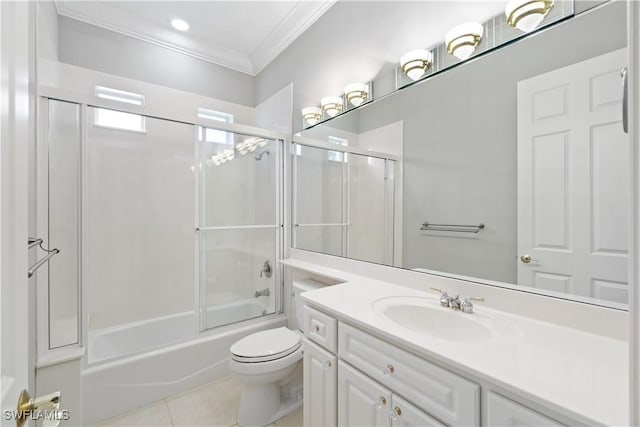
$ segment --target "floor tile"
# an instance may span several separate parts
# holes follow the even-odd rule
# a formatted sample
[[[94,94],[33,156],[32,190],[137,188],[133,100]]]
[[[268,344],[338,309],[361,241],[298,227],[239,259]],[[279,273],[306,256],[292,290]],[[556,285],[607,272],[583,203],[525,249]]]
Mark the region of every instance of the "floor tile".
[[[99,427],[171,427],[173,426],[169,412],[165,401],[161,401],[146,406],[118,417],[110,419],[98,424]]]
[[[206,385],[179,396],[167,400],[169,411],[174,426],[181,427],[228,427],[234,425],[237,421],[237,416],[241,395],[241,385],[231,377],[217,382]]]
[[[276,421],[276,427],[302,427],[303,411],[302,406],[290,414]]]

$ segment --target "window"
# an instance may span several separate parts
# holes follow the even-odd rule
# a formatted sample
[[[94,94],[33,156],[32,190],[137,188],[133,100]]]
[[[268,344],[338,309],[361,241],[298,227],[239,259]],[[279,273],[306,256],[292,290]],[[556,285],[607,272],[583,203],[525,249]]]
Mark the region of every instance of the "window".
[[[200,126],[198,129],[198,136],[200,141],[204,141],[212,143],[216,143],[228,145],[233,145],[233,137],[232,133],[220,130],[212,129]],[[209,120],[226,123],[233,123],[234,116],[231,114],[208,109],[200,107],[198,110],[198,117]],[[204,129],[204,135],[202,134]]]
[[[142,106],[145,102],[145,98],[144,95],[134,93],[102,86],[96,85],[95,88],[95,95],[100,98],[107,99],[130,104]]]
[[[103,108],[95,108],[94,126],[137,132],[146,132],[146,124],[145,117],[141,115]],[[144,105],[145,99],[143,95],[111,88],[95,85],[95,94],[97,97],[114,101],[141,106]]]

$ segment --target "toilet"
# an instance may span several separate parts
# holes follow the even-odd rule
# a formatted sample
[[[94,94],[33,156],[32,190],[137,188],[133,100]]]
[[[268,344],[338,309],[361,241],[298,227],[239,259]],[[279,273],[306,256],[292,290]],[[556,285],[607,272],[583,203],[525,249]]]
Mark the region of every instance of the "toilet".
[[[301,375],[296,375],[302,362],[302,318],[303,304],[299,295],[303,292],[325,286],[312,280],[294,280],[292,284],[297,323],[300,330],[293,331],[285,327],[276,328],[251,334],[241,339],[230,347],[230,371],[243,386],[242,395],[238,417],[238,424],[243,427],[264,426],[286,415],[299,407],[302,403],[301,392],[302,388]],[[287,393],[282,390],[286,384],[288,391],[299,390],[299,393]],[[300,385],[288,384],[296,379],[300,380]]]

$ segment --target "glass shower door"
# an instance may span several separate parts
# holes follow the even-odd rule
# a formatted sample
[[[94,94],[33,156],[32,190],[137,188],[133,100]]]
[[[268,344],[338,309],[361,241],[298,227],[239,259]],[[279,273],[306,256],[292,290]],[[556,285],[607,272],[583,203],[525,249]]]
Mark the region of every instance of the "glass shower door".
[[[278,173],[280,141],[231,133],[200,127],[198,131],[200,166],[199,190],[200,194],[200,216],[199,220],[201,331],[273,313],[276,309],[276,284],[281,280],[277,263],[280,246],[281,225],[278,193],[279,177]]]

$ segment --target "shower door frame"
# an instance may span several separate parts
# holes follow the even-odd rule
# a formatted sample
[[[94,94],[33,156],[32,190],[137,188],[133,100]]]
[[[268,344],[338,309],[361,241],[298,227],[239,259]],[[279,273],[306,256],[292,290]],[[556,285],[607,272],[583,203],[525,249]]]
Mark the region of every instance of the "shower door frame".
[[[87,233],[87,216],[88,172],[87,168],[88,120],[88,108],[100,108],[139,115],[150,118],[174,122],[193,126],[194,167],[200,164],[200,142],[197,135],[198,126],[221,131],[273,140],[276,146],[276,174],[275,181],[277,234],[276,232],[274,274],[275,312],[255,318],[210,329],[201,330],[200,315],[194,316],[193,335],[187,336],[184,340],[194,339],[205,334],[223,333],[234,328],[239,324],[252,324],[284,314],[284,272],[280,262],[287,254],[285,241],[287,237],[286,226],[285,203],[289,203],[284,189],[285,178],[284,157],[292,137],[285,133],[236,123],[212,122],[197,116],[197,111],[187,114],[141,105],[127,104],[61,88],[39,85],[37,96],[37,150],[38,162],[48,150],[45,130],[48,128],[48,101],[53,100],[77,104],[80,109],[80,169],[79,173],[80,203],[80,246],[78,315],[77,343],[53,349],[49,349],[49,316],[38,316],[36,324],[37,332],[37,344],[36,367],[43,367],[76,359],[83,358],[83,367],[93,366],[111,362],[140,354],[146,351],[129,353],[89,364],[86,357],[88,338],[88,319],[86,315],[87,293],[87,265],[88,259],[83,241]],[[194,173],[194,308],[200,314],[200,275],[199,235],[197,231],[200,217],[200,173]],[[37,292],[36,301],[38,307],[48,306],[49,297],[48,288],[48,278],[39,278],[37,288],[46,292]],[[41,194],[43,183],[48,186],[48,177],[37,177],[38,205],[43,201]],[[38,227],[43,226],[42,219],[39,214]],[[48,209],[48,196],[44,201]],[[48,226],[41,233],[45,231],[48,238]]]
[[[257,321],[268,316],[284,313],[284,276],[283,267],[279,261],[285,258],[286,253],[284,249],[285,227],[284,205],[285,199],[284,178],[284,159],[285,147],[290,138],[284,134],[280,134],[281,137],[266,136],[280,133],[258,129],[269,133],[260,133],[232,132],[250,137],[260,137],[273,141],[275,146],[275,219],[275,225],[258,225],[201,227],[202,198],[201,193],[201,184],[202,174],[198,168],[203,168],[200,149],[202,143],[198,139],[198,126],[208,129],[223,130],[213,126],[196,124],[194,128],[196,145],[194,161],[197,171],[195,179],[196,192],[195,211],[196,236],[195,240],[196,262],[195,280],[197,289],[195,295],[198,314],[198,334],[225,328],[229,328],[239,323]],[[200,255],[200,249],[201,233],[214,230],[241,230],[244,229],[275,229],[275,261],[272,267],[274,279],[275,304],[273,313],[268,314],[210,328],[207,328],[207,307],[203,307],[202,302],[206,300],[206,285],[204,289],[200,281],[201,272]]]
[[[351,146],[338,145],[321,140],[295,135],[288,145],[292,147],[296,144],[308,147],[340,152],[344,155],[352,154],[384,160],[385,176],[385,216],[389,215],[387,203],[388,193],[389,162],[394,162],[394,184],[397,177],[397,168],[401,161],[400,157],[393,154],[369,150]],[[351,221],[350,196],[351,192],[350,183],[350,172],[346,162],[343,162],[343,168],[342,223],[336,224],[314,224],[314,226],[338,226],[342,228],[341,245],[341,255],[330,255],[348,258],[348,245]],[[390,207],[390,219],[385,217],[385,248],[384,252],[385,264],[394,266],[397,258],[396,249],[396,239],[395,234],[402,231],[396,229],[396,204],[398,196],[395,183],[392,187],[394,193],[393,202]],[[303,248],[298,248],[296,227],[298,223],[297,200],[298,191],[297,176],[297,161],[295,150],[291,148],[290,162],[291,166],[291,204],[290,208],[291,216],[291,235],[287,237],[292,249],[307,250]],[[391,236],[390,242],[386,240]],[[387,229],[390,224],[391,230]]]

